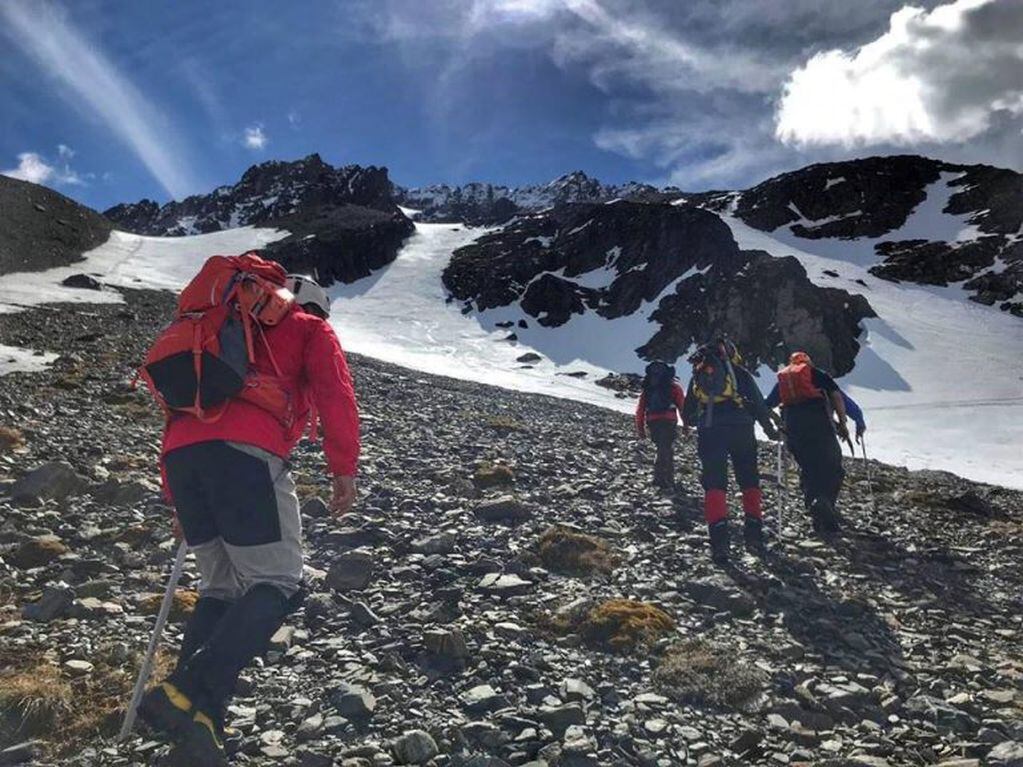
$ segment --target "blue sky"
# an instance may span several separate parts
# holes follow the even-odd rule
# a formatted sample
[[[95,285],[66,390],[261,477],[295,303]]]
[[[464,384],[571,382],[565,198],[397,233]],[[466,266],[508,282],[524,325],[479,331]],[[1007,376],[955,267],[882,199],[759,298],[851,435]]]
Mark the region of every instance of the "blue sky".
[[[904,8],[901,0],[758,0],[383,0],[114,2],[110,0],[0,0],[0,172],[48,184],[95,207],[148,197],[163,201],[234,182],[250,164],[319,152],[328,162],[387,165],[394,180],[405,185],[480,180],[511,184],[536,183],[577,168],[607,181],[643,180],[697,189],[743,186],[809,162],[878,153],[916,152],[965,161],[1021,166],[1022,62],[1014,31],[1023,26],[1023,0],[956,0]]]

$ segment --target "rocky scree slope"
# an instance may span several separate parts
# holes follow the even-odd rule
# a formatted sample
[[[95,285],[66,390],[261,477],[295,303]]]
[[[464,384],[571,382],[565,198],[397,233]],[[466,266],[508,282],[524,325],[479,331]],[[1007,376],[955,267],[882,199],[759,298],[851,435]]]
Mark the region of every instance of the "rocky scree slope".
[[[727,331],[747,356],[749,364],[783,364],[792,349],[806,349],[824,366],[840,375],[850,371],[859,348],[860,320],[875,315],[866,299],[839,289],[815,287],[796,258],[774,258],[760,251],[740,251],[727,225],[715,214],[695,206],[621,201],[610,204],[571,204],[516,219],[509,225],[455,252],[443,274],[444,287],[471,312],[515,305],[546,327],[560,326],[589,311],[610,319],[632,315],[648,304],[652,309],[649,340],[638,351],[645,358],[675,359],[714,334]]]
[[[364,767],[399,763],[440,765],[674,765],[775,764],[844,766],[1018,764],[1023,744],[1022,494],[950,476],[871,464],[876,508],[869,501],[865,464],[847,459],[846,534],[832,545],[813,539],[802,513],[789,511],[785,536],[763,563],[734,550],[736,567],[719,571],[707,556],[693,443],[678,444],[679,491],[662,495],[650,489],[651,450],[633,442],[630,418],[599,408],[420,374],[358,357],[352,361],[362,409],[365,448],[358,511],[339,522],[327,518],[321,501],[330,491],[318,446],[302,446],[295,462],[307,539],[313,593],[277,636],[264,662],[245,672],[227,719],[245,735],[235,764]],[[0,378],[0,415],[5,435],[0,467],[0,762],[91,766],[159,764],[163,746],[143,735],[118,746],[110,738],[146,641],[175,546],[156,487],[160,420],[146,396],[125,387],[149,340],[174,310],[170,294],[128,291],[125,306],[47,307],[0,317],[0,343],[29,345],[62,355],[50,371]],[[602,540],[617,560],[609,572],[563,573],[565,557],[543,557],[537,541],[555,523]],[[649,602],[668,617],[626,602],[648,642],[613,650],[592,641],[608,598]],[[167,635],[168,654],[178,643],[197,575],[190,563]],[[776,487],[765,484],[767,509],[777,508]],[[765,446],[762,469],[774,464]]]
[[[765,232],[785,227],[796,237],[808,240],[871,238],[880,240],[873,246],[879,262],[869,270],[880,278],[943,286],[960,282],[972,300],[1023,316],[1023,173],[982,165],[959,165],[917,156],[891,156],[814,165],[775,177],[742,192],[684,195],[689,202],[720,211],[731,210],[744,222]],[[976,229],[974,235],[958,241],[920,239],[902,240],[887,238],[901,228],[913,212],[944,178],[951,193],[941,212],[965,218],[965,224]],[[806,249],[813,252],[813,242],[807,242]]]
[[[68,265],[79,259],[83,253],[105,242],[114,225],[101,215],[46,187],[0,175],[0,274],[23,271],[34,271]]]
[[[207,195],[197,195],[161,206],[150,200],[118,205],[106,211],[105,215],[126,231],[155,236],[182,236],[247,226],[277,227],[291,231],[291,236],[267,246],[265,253],[291,271],[315,273],[324,284],[352,282],[393,261],[403,241],[413,232],[413,225],[396,206],[386,168],[351,165],[334,168],[315,154],[294,162],[271,161],[249,168],[236,185],[220,187]]]
[[[401,204],[419,211],[417,219],[434,222],[460,222],[472,225],[492,225],[506,223],[517,214],[540,211],[557,205],[574,202],[602,202],[614,199],[642,199],[659,198],[666,192],[649,185],[633,182],[621,185],[606,185],[581,171],[574,171],[545,184],[511,187],[478,182],[457,186],[443,184],[412,188],[396,187],[396,197]]]

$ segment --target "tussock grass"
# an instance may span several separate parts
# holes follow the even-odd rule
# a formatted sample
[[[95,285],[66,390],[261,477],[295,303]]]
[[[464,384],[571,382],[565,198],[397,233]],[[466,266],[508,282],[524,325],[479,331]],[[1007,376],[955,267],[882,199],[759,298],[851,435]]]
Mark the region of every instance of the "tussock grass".
[[[703,641],[694,640],[678,643],[666,652],[654,674],[654,680],[666,695],[682,703],[705,704],[742,710],[748,709],[764,694],[767,678],[761,671],[750,665],[736,660],[731,652]]]
[[[542,534],[537,543],[538,554],[545,567],[550,570],[570,574],[611,573],[619,563],[620,559],[607,542],[597,537],[582,533],[564,527],[556,526],[550,528]]]
[[[475,470],[473,476],[473,482],[478,489],[486,489],[495,487],[508,486],[514,484],[514,472],[509,466],[502,464],[497,464],[489,462],[482,462]]]
[[[604,601],[582,613],[564,616],[556,614],[541,619],[541,623],[550,630],[559,634],[578,634],[590,647],[616,652],[627,652],[647,647],[675,628],[675,621],[664,611],[652,604],[635,600],[618,598]]]
[[[0,737],[13,740],[40,739],[49,755],[58,756],[73,753],[85,745],[95,743],[97,738],[113,736],[121,722],[143,654],[138,652],[126,663],[108,648],[102,648],[89,659],[95,666],[92,672],[80,678],[67,677],[50,656],[38,649],[8,648],[0,654],[0,698]],[[163,679],[173,667],[173,656],[161,648],[156,655],[151,684]]]
[[[199,598],[198,592],[187,589],[177,589],[174,594],[169,614],[169,621],[182,621],[188,618],[194,610],[195,605]],[[154,615],[158,613],[164,594],[153,594],[141,600],[138,605],[141,612],[148,615]]]
[[[0,426],[0,454],[7,454],[25,445],[25,438],[23,433],[17,428],[6,426]]]
[[[27,657],[9,657],[5,659],[11,668],[22,668],[0,674],[0,713],[2,717],[4,734],[12,740],[33,738],[54,731],[62,721],[70,716],[73,691],[70,682],[61,677],[58,667],[39,654],[34,653]]]
[[[499,432],[525,432],[529,428],[523,423],[510,416],[504,415],[494,415],[486,418],[485,425],[489,428]]]

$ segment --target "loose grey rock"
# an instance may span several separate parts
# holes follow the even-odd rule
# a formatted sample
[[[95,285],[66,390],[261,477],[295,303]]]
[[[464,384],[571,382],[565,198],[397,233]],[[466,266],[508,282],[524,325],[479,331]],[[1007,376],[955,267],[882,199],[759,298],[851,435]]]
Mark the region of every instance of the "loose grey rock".
[[[39,622],[48,622],[63,616],[71,607],[75,598],[75,591],[63,584],[46,589],[41,597],[37,602],[25,605],[22,610],[23,617],[27,620]]]
[[[587,702],[596,699],[596,692],[587,684],[581,680],[573,678],[568,678],[561,683],[561,697],[568,701],[580,701]]]
[[[422,730],[413,730],[404,734],[392,743],[392,751],[399,764],[406,764],[415,765],[427,763],[440,752],[436,742],[430,734]]]
[[[585,713],[580,705],[573,704],[558,706],[544,706],[539,709],[538,714],[539,719],[559,738],[563,736],[568,727],[575,725],[584,725],[586,721]]]
[[[93,290],[97,291],[102,290],[102,284],[95,278],[90,275],[82,273],[76,273],[69,276],[62,280],[61,285],[72,288]]]
[[[330,693],[330,701],[340,715],[350,718],[357,719],[371,717],[376,708],[377,702],[375,697],[369,690],[357,685],[343,684]]]
[[[425,648],[431,662],[442,667],[463,668],[469,656],[469,652],[462,632],[458,629],[434,629],[425,631],[423,636]]]
[[[928,721],[940,727],[946,727],[958,732],[968,732],[977,728],[977,721],[968,713],[935,697],[924,695],[916,695],[907,701],[904,708],[908,712],[915,714]]]
[[[1005,741],[995,746],[987,755],[988,764],[999,767],[1023,767],[1023,742],[1009,741]]]
[[[331,513],[328,505],[321,497],[312,497],[305,501],[301,507],[301,514],[306,517],[314,519],[320,519],[329,517]]]
[[[454,534],[449,532],[443,532],[420,539],[414,542],[412,546],[413,550],[425,554],[447,554],[452,552],[455,547],[456,538]]]
[[[525,580],[514,574],[489,573],[480,580],[478,587],[481,591],[498,596],[507,597],[523,595],[532,590],[533,584],[529,581]]]
[[[20,743],[0,750],[0,766],[5,767],[12,765],[19,765],[28,763],[35,759],[40,750],[40,742],[32,740]]]
[[[84,492],[88,485],[87,481],[78,475],[70,464],[61,460],[40,465],[17,481],[11,489],[11,496],[15,501],[42,500],[61,500]]]
[[[352,605],[350,614],[353,620],[362,626],[371,627],[380,623],[381,619],[370,607],[363,602],[357,602]]]
[[[327,584],[338,591],[359,590],[366,588],[372,580],[375,566],[375,558],[370,551],[363,549],[356,549],[342,554],[334,561],[329,570],[326,579]]]
[[[492,499],[485,500],[479,503],[474,511],[477,518],[484,522],[493,523],[519,524],[532,518],[533,512],[529,506],[509,494]]]
[[[716,574],[700,579],[687,581],[684,585],[685,591],[696,601],[722,611],[727,611],[738,617],[749,616],[755,610],[756,604],[752,598],[738,589],[730,579],[723,575]]]

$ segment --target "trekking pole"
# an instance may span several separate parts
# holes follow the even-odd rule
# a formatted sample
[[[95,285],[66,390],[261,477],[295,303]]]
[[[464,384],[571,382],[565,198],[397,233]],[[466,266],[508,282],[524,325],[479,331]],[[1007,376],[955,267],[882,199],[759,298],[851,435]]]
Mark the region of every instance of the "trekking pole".
[[[783,442],[779,439],[777,446],[777,462],[778,502],[777,535],[780,543],[783,533],[783,522],[784,508],[787,503],[787,484],[783,472]]]
[[[876,505],[872,485],[872,472],[867,455],[865,443],[865,435],[861,435],[860,439],[864,461],[866,466],[868,490],[872,511],[876,514]]]
[[[127,738],[131,733],[137,713],[137,709],[151,672],[156,650],[168,617],[177,585],[182,573],[188,548],[186,540],[182,539],[177,551],[176,557],[166,589],[144,659],[134,686],[132,696],[118,737],[119,741]]]

